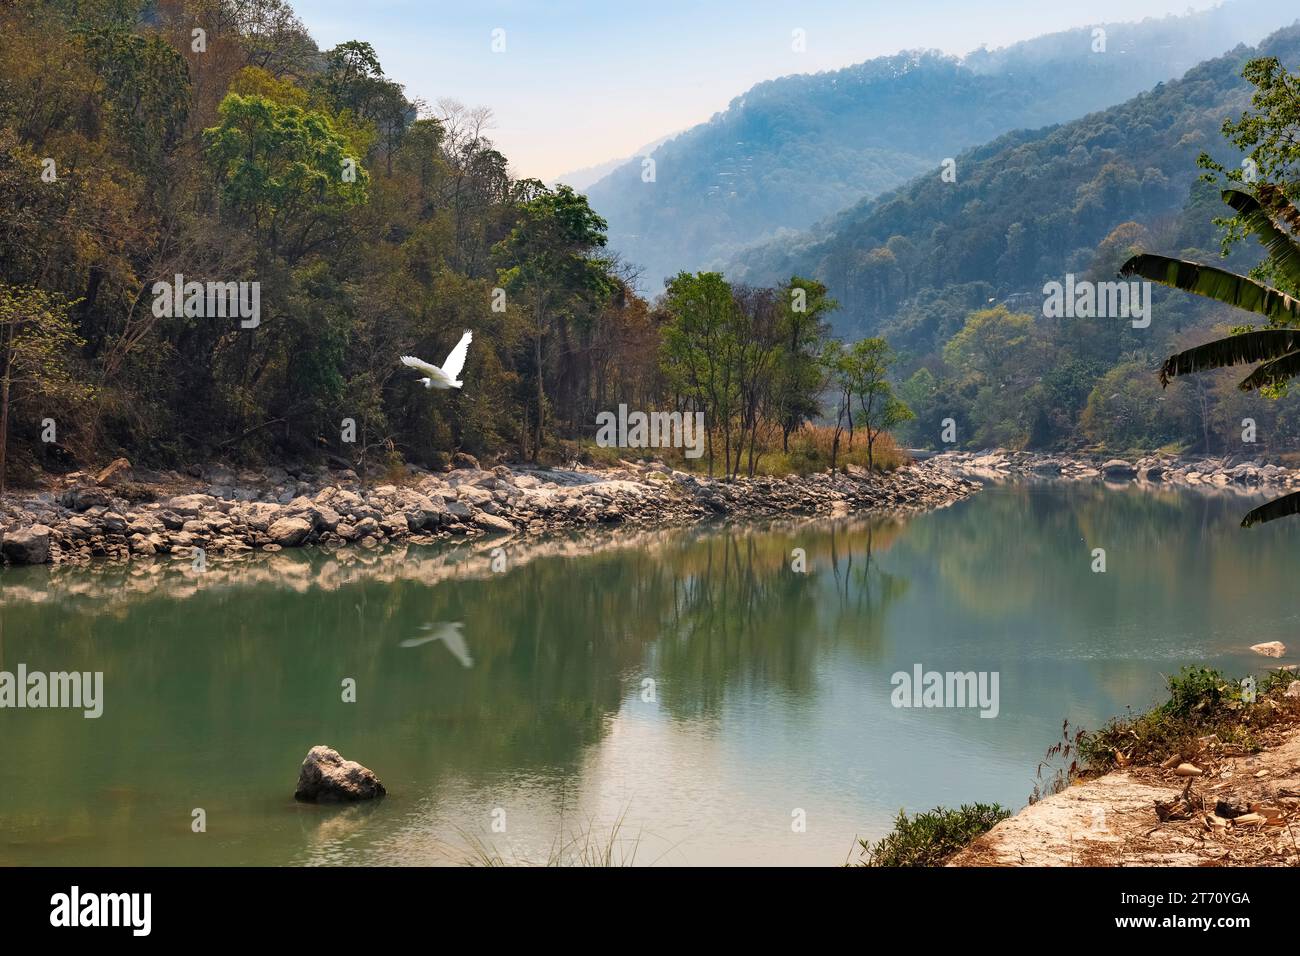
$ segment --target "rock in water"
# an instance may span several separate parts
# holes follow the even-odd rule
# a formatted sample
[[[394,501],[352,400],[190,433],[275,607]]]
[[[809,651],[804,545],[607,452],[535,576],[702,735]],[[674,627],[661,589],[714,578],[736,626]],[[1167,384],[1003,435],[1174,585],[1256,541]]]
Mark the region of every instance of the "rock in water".
[[[294,796],[297,800],[311,802],[348,802],[372,799],[387,794],[384,786],[372,771],[356,762],[343,759],[337,751],[325,746],[318,745],[311,748],[302,765]]]
[[[1286,652],[1286,646],[1281,642],[1275,641],[1251,645],[1251,650],[1262,655],[1275,658],[1281,658]]]

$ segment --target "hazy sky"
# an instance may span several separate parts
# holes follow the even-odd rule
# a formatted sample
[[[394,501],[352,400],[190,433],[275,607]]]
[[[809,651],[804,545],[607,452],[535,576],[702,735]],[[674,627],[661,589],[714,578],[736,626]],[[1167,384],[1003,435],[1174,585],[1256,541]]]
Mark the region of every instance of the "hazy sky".
[[[1163,15],[1214,6],[1213,0],[872,0],[352,0],[290,0],[322,49],[353,38],[372,42],[388,75],[405,85],[409,95],[432,101],[445,96],[494,109],[496,124],[490,135],[511,162],[513,174],[550,180],[564,172],[629,155],[644,144],[704,121],[756,82],[789,74],[834,69],[902,49],[935,48],[961,55],[983,44],[992,48],[1064,28]],[[792,51],[793,30],[805,30],[807,52]],[[505,52],[492,52],[492,33],[504,29]]]

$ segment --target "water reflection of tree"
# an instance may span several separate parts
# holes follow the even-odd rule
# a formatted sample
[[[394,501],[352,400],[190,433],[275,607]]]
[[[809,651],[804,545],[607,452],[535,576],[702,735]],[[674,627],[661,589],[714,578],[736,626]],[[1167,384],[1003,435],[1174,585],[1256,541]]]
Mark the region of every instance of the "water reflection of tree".
[[[862,530],[731,531],[665,536],[652,547],[604,550],[524,563],[503,574],[442,578],[439,564],[421,572],[427,551],[343,558],[305,550],[235,563],[203,579],[186,573],[186,563],[68,573],[58,603],[19,600],[18,587],[35,587],[33,578],[13,578],[5,613],[6,659],[36,666],[104,671],[108,706],[102,720],[12,721],[6,750],[47,768],[51,810],[63,800],[69,813],[82,811],[88,770],[105,788],[140,779],[187,790],[230,791],[230,766],[239,765],[240,787],[276,793],[309,746],[326,742],[373,764],[431,780],[443,775],[482,779],[502,770],[562,774],[575,768],[623,706],[640,706],[641,679],[657,679],[659,705],[678,717],[715,714],[735,688],[812,694],[817,656],[840,639],[859,646],[874,640],[879,627],[852,623],[863,608],[880,605],[879,574],[866,557],[868,539]],[[420,624],[461,620],[474,667],[464,668],[439,641],[404,649],[400,641],[421,635]],[[809,574],[790,570],[792,548],[808,550]],[[341,703],[340,680],[357,681],[357,704]],[[158,798],[139,793],[113,812],[120,815]],[[828,569],[851,569],[855,581],[842,589]]]
[[[873,559],[873,549],[887,546],[897,532],[868,524],[808,526],[798,531],[740,531],[693,540],[684,559],[670,564],[690,570],[677,586],[654,653],[655,668],[664,679],[663,705],[676,717],[717,717],[731,689],[779,691],[797,698],[815,692],[818,661],[839,645],[873,657],[880,650],[885,608],[905,590],[906,581],[882,571]],[[803,548],[808,568],[802,573],[792,569],[792,550]]]
[[[840,542],[850,536],[835,527],[830,530],[831,566],[839,599],[839,619],[834,633],[847,633],[863,646],[875,649],[882,647],[887,608],[907,592],[910,582],[905,578],[882,569],[874,552],[879,537],[886,547],[897,538],[901,526],[894,522],[887,524],[868,523],[859,527],[857,537],[865,536],[865,541],[857,553],[852,539]],[[842,542],[844,546],[844,571],[841,582],[840,552]]]

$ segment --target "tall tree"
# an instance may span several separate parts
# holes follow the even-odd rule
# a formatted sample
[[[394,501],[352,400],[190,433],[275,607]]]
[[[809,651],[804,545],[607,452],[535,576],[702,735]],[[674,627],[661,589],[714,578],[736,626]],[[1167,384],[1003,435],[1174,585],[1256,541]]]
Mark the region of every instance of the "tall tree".
[[[819,281],[795,276],[779,290],[780,312],[779,334],[780,350],[773,373],[772,388],[772,415],[781,429],[783,451],[788,452],[790,434],[820,413],[820,391],[824,381],[820,358],[830,327],[826,317],[838,307],[838,303],[827,295],[827,287]]]
[[[87,398],[91,392],[71,371],[70,358],[84,342],[77,336],[74,323],[69,313],[71,304],[57,296],[37,289],[12,286],[0,282],[0,492],[5,491],[11,407],[16,403],[42,398],[61,405]]]
[[[721,433],[723,445],[724,475],[730,471],[733,425],[739,404],[740,392],[733,356],[737,348],[737,304],[732,289],[720,273],[683,273],[669,279],[662,304],[670,319],[664,327],[662,351],[664,372],[670,384],[692,407],[705,415],[709,475],[713,476],[715,463],[714,434]]]
[[[591,209],[585,197],[562,184],[553,191],[545,190],[521,207],[514,227],[495,249],[502,267],[498,277],[506,291],[521,296],[530,317],[535,387],[534,427],[531,454],[536,461],[543,444],[546,418],[545,348],[547,336],[561,319],[563,313],[582,303],[603,302],[612,289],[605,262],[596,254],[606,243],[606,222]]]

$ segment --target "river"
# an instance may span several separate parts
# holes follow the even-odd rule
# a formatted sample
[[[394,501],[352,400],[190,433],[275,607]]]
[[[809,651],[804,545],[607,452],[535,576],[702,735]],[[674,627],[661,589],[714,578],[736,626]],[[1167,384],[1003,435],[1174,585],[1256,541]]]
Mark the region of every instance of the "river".
[[[856,855],[854,838],[883,836],[897,811],[983,800],[1023,806],[1044,752],[1061,737],[1062,721],[1089,726],[1158,699],[1164,674],[1204,662],[1237,676],[1266,669],[1250,643],[1297,640],[1295,523],[1240,529],[1236,523],[1254,499],[1183,489],[1040,483],[994,485],[951,507],[909,518],[618,534],[526,544],[407,547],[385,552],[307,550],[211,562],[203,573],[180,561],[0,571],[0,669],[103,671],[103,716],[91,720],[72,710],[0,709],[0,865],[416,864],[574,860],[608,849],[616,860],[646,864],[838,864]],[[299,763],[312,744],[326,744],[374,769],[390,792],[386,800],[352,807],[303,806],[291,799]],[[996,676],[996,707],[894,707],[894,674],[923,670]]]

